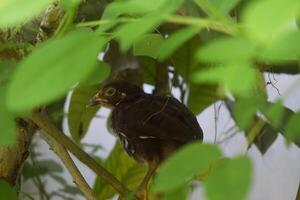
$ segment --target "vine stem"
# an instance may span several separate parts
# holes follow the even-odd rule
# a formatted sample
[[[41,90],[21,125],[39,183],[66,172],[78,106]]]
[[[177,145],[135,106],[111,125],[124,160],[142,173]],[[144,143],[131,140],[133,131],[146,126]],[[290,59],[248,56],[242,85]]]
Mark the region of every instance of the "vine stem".
[[[48,135],[54,139],[55,141],[63,146],[67,149],[76,157],[83,163],[96,173],[99,176],[109,183],[121,196],[126,196],[126,195],[129,191],[123,184],[108,171],[102,166],[98,164],[95,160],[80,148],[68,137],[62,132],[50,121],[48,117],[36,111],[34,111],[29,117],[34,123]]]
[[[228,21],[216,20],[205,18],[200,18],[190,17],[178,15],[169,15],[166,19],[165,17],[165,22],[170,23],[187,25],[194,26],[202,28],[210,29],[222,32],[231,35],[235,35],[237,34],[239,30],[237,25]],[[76,26],[79,27],[93,27],[97,26],[114,22],[116,20],[95,20],[97,21],[92,21],[77,23]],[[122,17],[117,19],[119,23],[124,23],[133,22],[139,20],[138,18]]]

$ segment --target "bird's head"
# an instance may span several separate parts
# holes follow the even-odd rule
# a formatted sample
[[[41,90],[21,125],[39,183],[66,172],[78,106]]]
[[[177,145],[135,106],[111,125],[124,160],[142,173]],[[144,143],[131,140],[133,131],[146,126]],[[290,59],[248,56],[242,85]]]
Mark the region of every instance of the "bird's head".
[[[144,93],[142,89],[140,87],[125,81],[116,81],[118,82],[114,82],[104,85],[89,102],[88,106],[101,105],[109,108],[113,108],[123,102],[137,97],[138,96],[142,95]]]

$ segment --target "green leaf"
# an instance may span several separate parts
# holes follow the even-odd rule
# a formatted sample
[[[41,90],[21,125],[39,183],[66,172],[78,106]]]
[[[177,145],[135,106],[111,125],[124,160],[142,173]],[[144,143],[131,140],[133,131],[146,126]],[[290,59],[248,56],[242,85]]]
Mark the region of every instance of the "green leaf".
[[[163,41],[164,40],[162,36],[159,34],[146,34],[142,36],[133,44],[133,54],[136,56],[146,56],[154,58],[154,59],[157,58],[157,52],[158,48]]]
[[[119,42],[121,50],[124,51],[128,49],[134,42],[138,40],[138,38],[152,29],[154,29],[166,16],[166,14],[159,15],[158,13],[153,13],[146,15],[146,16],[136,20],[136,21],[126,24],[122,26],[115,32],[115,36],[116,38]]]
[[[202,30],[198,27],[188,27],[179,30],[169,36],[161,45],[158,50],[158,58],[159,60],[163,60],[167,58],[168,57],[182,45],[189,40],[199,32]]]
[[[300,141],[300,112],[293,114],[289,119],[289,120],[284,129],[285,129],[284,135],[290,140],[295,141]]]
[[[219,11],[224,15],[225,15],[235,7],[241,0],[209,0],[218,10]]]
[[[126,1],[116,1],[108,5],[104,12],[102,16],[102,19],[109,19],[118,17],[119,15],[127,13],[130,14],[134,13],[135,14],[145,14],[158,9],[165,4],[168,0],[154,0],[150,1],[144,0],[130,0]]]
[[[158,192],[166,192],[174,190],[185,184],[194,176],[198,174],[203,173],[210,165],[214,161],[221,157],[221,153],[219,149],[215,146],[211,144],[202,144],[197,142],[197,143],[190,144],[184,147],[177,152],[168,159],[163,164],[160,168],[154,182],[154,190]],[[191,163],[193,164],[186,164]]]
[[[53,172],[57,172],[60,173],[64,171],[63,167],[59,164],[56,162],[52,160],[40,160],[40,162],[39,160],[37,164],[38,166],[38,167],[47,169],[47,171],[53,173]]]
[[[278,102],[273,103],[269,105],[267,109],[264,113],[267,118],[270,122],[273,128],[274,127],[277,131],[282,125],[283,119],[284,109],[282,105],[282,102],[278,101]]]
[[[185,0],[171,0],[173,1],[168,0],[159,10],[156,10],[140,18],[139,18],[132,22],[126,24],[117,29],[114,34],[117,40],[119,41],[121,50],[124,51],[128,49],[132,44],[133,42],[137,41],[139,37],[151,30],[155,28],[171,13],[176,11],[182,4]]]
[[[36,16],[50,4],[54,0],[41,0],[37,1],[33,0],[21,0],[23,1],[15,0],[1,0],[0,5],[0,28],[4,28],[11,27],[30,20],[32,18]]]
[[[79,143],[83,137],[84,137],[88,130],[91,121],[99,109],[100,107],[97,106],[93,107],[86,107],[90,99],[96,94],[99,89],[99,86],[82,86],[78,85],[73,92],[70,100],[70,104],[68,114],[68,124],[70,131],[72,137],[75,142]]]
[[[146,170],[145,166],[137,163],[125,153],[123,149],[119,143],[116,143],[115,147],[106,160],[103,166],[112,173],[119,180],[123,183],[130,189],[135,189],[139,185],[143,178],[145,174]],[[108,199],[115,195],[116,191],[111,187],[111,185],[106,182],[101,178],[97,177],[94,187],[95,195],[98,199]]]
[[[79,3],[80,5],[81,1],[82,0],[63,0],[59,2],[61,3],[61,5],[64,9],[66,11],[72,10],[78,6]]]
[[[83,195],[80,189],[77,187],[71,185],[67,185],[62,189],[60,189],[60,190],[73,195],[75,196],[76,195]]]
[[[80,83],[83,85],[95,85],[100,83],[105,80],[109,76],[110,72],[110,68],[111,69],[109,65],[102,61],[98,60],[96,66],[92,71],[89,76],[87,76],[85,80]]]
[[[66,186],[68,184],[66,180],[62,177],[60,175],[56,175],[52,173],[50,173],[49,176],[55,180],[55,181],[63,186]]]
[[[157,61],[152,58],[143,56],[139,56],[138,58],[140,68],[141,67],[143,74],[143,78],[144,82],[149,84],[154,85],[156,81],[156,71]]]
[[[22,175],[24,179],[24,181],[25,181],[32,178],[37,176],[41,176],[47,174],[48,172],[49,171],[45,168],[40,167],[36,165],[32,165],[27,162],[26,161],[22,169]]]
[[[256,114],[259,110],[263,110],[265,106],[265,102],[263,98],[258,96],[246,98],[241,98],[237,99],[237,101],[234,106],[233,113],[234,116],[236,120],[237,124],[242,130],[246,130],[250,126],[253,121]]]
[[[172,56],[172,61],[175,69],[178,74],[181,75],[185,82],[189,84],[190,82],[191,76],[195,71],[196,67],[196,63],[194,60],[196,49],[198,49],[199,45],[200,45],[200,41],[199,37],[193,37],[175,52]]]
[[[17,194],[16,192],[11,185],[4,180],[0,179],[0,199],[14,200],[18,200]]]
[[[268,45],[259,57],[261,60],[268,61],[277,61],[275,62],[282,61],[297,61],[300,57],[300,31],[291,31],[286,33],[285,33],[276,38],[275,39],[272,43]]]
[[[11,76],[12,73],[15,68],[15,63],[11,61],[7,60],[0,60],[0,87],[7,83],[10,80]]]
[[[248,60],[256,54],[257,49],[255,45],[250,42],[250,41],[243,38],[234,37],[224,37],[212,41],[205,46],[199,49],[196,56],[198,60],[198,61],[203,62],[203,61],[208,62],[227,62]]]
[[[12,113],[8,111],[6,107],[4,106],[5,104],[6,87],[0,85],[0,130],[0,146],[7,146],[14,145],[16,141],[16,132],[17,130],[15,122],[15,117]]]
[[[51,40],[40,46],[20,63],[13,76],[8,89],[7,102],[6,102],[9,109],[15,112],[21,112],[28,111],[33,108],[50,102],[64,95],[73,86],[80,81],[85,79],[89,75],[96,65],[98,54],[104,44],[104,39],[98,36],[93,32],[86,29],[79,29],[68,34],[64,37]]]
[[[240,156],[231,160],[227,160],[219,165],[219,166],[212,171],[204,182],[206,194],[209,200],[242,200],[246,199],[248,193],[250,188],[251,183],[252,169],[250,159],[244,156]]]
[[[296,0],[288,0],[284,1],[280,0],[257,0],[250,4],[245,10],[243,14],[244,24],[247,29],[248,27],[248,33],[253,35],[259,39],[264,42],[271,39],[275,35],[281,31],[288,28],[299,12],[300,10],[300,1]]]
[[[219,85],[225,88],[230,90],[233,94],[240,95],[248,95],[249,91],[253,89],[255,82],[257,76],[254,67],[247,63],[234,63],[216,67],[212,67],[201,70],[195,74],[193,78],[195,82],[204,83],[219,83]],[[236,84],[238,83],[244,83],[242,84]]]
[[[190,84],[190,88],[188,100],[187,104],[190,110],[196,115],[197,115],[203,111],[203,110],[216,101],[225,97],[218,93],[218,88],[216,85],[202,84]]]
[[[163,198],[163,200],[181,200],[188,199],[188,194],[189,190],[188,187],[184,186],[179,188],[178,188],[175,190],[170,192],[164,193]]]

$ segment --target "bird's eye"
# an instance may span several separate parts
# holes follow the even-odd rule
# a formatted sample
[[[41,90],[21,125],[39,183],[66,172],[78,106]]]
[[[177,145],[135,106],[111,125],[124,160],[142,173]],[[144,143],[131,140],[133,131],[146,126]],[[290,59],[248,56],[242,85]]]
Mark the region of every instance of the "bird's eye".
[[[105,92],[105,96],[112,96],[116,93],[116,89],[111,87],[112,88],[108,88]]]

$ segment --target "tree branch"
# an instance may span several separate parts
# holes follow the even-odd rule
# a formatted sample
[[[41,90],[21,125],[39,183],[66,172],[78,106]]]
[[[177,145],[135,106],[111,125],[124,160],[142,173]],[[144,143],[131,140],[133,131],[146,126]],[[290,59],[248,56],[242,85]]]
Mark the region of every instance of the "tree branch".
[[[83,163],[95,172],[97,175],[101,177],[111,185],[121,196],[125,196],[129,191],[124,185],[109,172],[102,166],[100,165],[91,157],[85,152],[81,149],[71,140],[58,129],[47,117],[38,112],[34,111],[29,117],[36,125],[42,129],[57,142],[64,146],[66,148]]]
[[[46,133],[44,133],[41,129],[40,133],[43,138],[49,145],[61,160],[64,164],[64,165],[68,170],[73,179],[73,181],[77,186],[83,193],[88,200],[96,200],[96,198],[95,198],[92,190],[87,183],[75,164],[64,146],[57,142],[50,136]]]
[[[24,161],[26,160],[29,154],[28,148],[29,148],[31,141],[33,135],[36,129],[36,127],[32,122],[28,122],[20,118],[18,118],[17,120],[16,118],[17,126],[17,133],[16,144],[12,146],[6,147],[0,147],[0,179],[4,179],[12,185],[16,184],[21,172]]]

